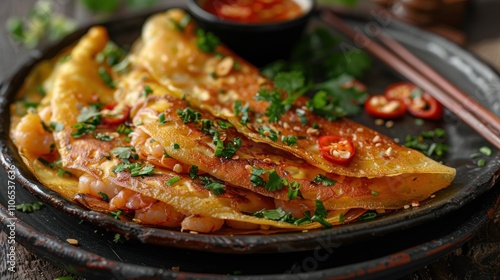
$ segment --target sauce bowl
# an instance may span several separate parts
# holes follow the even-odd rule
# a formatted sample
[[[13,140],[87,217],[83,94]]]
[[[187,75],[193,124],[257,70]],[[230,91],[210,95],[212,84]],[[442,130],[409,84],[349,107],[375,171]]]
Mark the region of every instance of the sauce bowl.
[[[303,13],[299,16],[285,21],[260,23],[246,23],[222,19],[216,15],[208,12],[203,7],[206,0],[188,0],[188,10],[197,23],[199,27],[213,33],[219,37],[221,41],[237,54],[255,65],[260,67],[278,59],[285,59],[290,53],[291,49],[299,39],[314,11],[315,4],[315,0],[292,0],[301,7]]]

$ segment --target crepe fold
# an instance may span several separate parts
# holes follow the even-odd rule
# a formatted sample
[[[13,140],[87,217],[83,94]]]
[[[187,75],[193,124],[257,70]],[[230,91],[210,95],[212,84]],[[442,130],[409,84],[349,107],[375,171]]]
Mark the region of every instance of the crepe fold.
[[[268,102],[255,100],[254,96],[262,88],[272,88],[272,83],[261,75],[257,69],[222,46],[217,47],[217,54],[199,51],[195,29],[193,22],[181,29],[175,24],[186,15],[180,10],[171,10],[151,17],[146,23],[141,36],[126,59],[131,63],[129,73],[121,74],[95,60],[110,41],[103,27],[94,27],[71,49],[68,61],[56,65],[43,80],[48,90],[37,113],[29,113],[19,120],[12,118],[16,124],[30,123],[37,127],[34,135],[54,142],[55,150],[41,152],[22,141],[26,134],[22,125],[13,125],[11,134],[25,162],[43,184],[71,200],[78,195],[81,176],[89,176],[106,184],[124,188],[165,203],[184,216],[201,215],[227,221],[236,221],[259,226],[259,230],[277,229],[302,230],[318,228],[326,224],[315,221],[299,224],[253,215],[261,210],[285,210],[297,220],[307,212],[311,215],[319,209],[318,202],[327,212],[323,220],[334,225],[352,221],[368,210],[397,209],[426,198],[453,182],[456,170],[438,163],[413,150],[400,146],[384,135],[347,119],[330,121],[307,112],[303,106],[307,101],[306,97],[299,98],[291,109],[284,114],[279,122],[271,123],[265,118],[252,118],[244,125],[234,110],[234,102],[241,102],[256,115],[264,115]],[[97,103],[130,107],[130,117],[126,122],[133,132],[128,135],[118,134],[116,125],[97,124],[94,132],[76,137],[74,133],[83,109]],[[319,152],[317,141],[322,135],[338,135],[350,139],[356,147],[356,153],[350,164],[334,164],[324,159]],[[294,146],[262,136],[259,130],[265,124],[280,134],[300,137]],[[124,168],[117,170],[119,164],[130,164],[129,160],[142,166],[151,166],[154,172],[135,177]],[[265,181],[270,181],[271,172],[277,175],[280,183],[276,188],[254,182],[256,176]],[[122,158],[111,151],[124,147],[138,154],[136,159]],[[60,167],[73,176],[57,176],[57,168],[43,162],[60,158]],[[304,110],[309,124],[316,123],[320,128],[312,130],[311,126],[302,125],[296,112],[298,108]],[[210,180],[223,185],[224,192],[214,193],[202,180]],[[233,152],[220,156],[216,142],[221,142],[223,146],[235,148]],[[110,87],[99,74],[103,71],[109,74],[117,88]],[[59,125],[52,131],[44,130],[39,121]],[[97,139],[96,134],[113,136],[108,142]],[[196,115],[193,119],[182,117],[188,111]],[[239,65],[237,69],[224,69],[230,63]],[[216,77],[211,73],[223,73]]]

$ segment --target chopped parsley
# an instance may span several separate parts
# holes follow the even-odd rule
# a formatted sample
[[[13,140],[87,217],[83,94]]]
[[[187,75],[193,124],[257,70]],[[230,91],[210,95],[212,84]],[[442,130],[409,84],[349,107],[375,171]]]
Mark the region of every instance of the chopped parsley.
[[[119,233],[116,233],[113,238],[113,242],[116,243],[124,243],[125,240],[124,239]]]
[[[377,213],[372,211],[368,211],[370,212],[366,212],[359,217],[359,220],[363,222],[366,221],[372,220],[376,218],[377,217]]]
[[[220,121],[217,122],[217,123],[219,127],[219,128],[224,129],[225,129],[225,130],[230,128],[234,126],[230,123],[229,122],[220,120]]]
[[[109,197],[106,193],[102,192],[98,192],[99,193],[97,194],[101,196],[103,201],[108,202],[109,202]]]
[[[184,124],[192,123],[196,123],[200,120],[201,116],[201,114],[193,109],[188,107],[183,110],[178,109],[177,112],[177,113],[182,121],[184,122]]]
[[[225,193],[225,186],[223,181],[217,180],[212,180],[211,178],[204,176],[200,176],[199,178],[201,181],[201,185],[202,185],[207,189],[213,192],[214,195],[221,195]]]
[[[158,123],[160,124],[164,124],[166,123],[171,121],[169,119],[168,121],[165,117],[165,113],[163,112],[159,114],[158,117]]]
[[[279,72],[274,78],[275,89],[271,91],[264,89],[260,90],[254,98],[259,101],[264,100],[269,102],[270,104],[265,111],[265,115],[269,117],[269,122],[271,123],[278,122],[283,114],[290,109],[296,99],[305,93],[308,89],[305,85],[305,79],[301,71],[293,71],[289,72]],[[280,91],[283,91],[287,93],[287,97],[283,100]]]
[[[298,139],[297,138],[296,136],[288,135],[287,136],[283,135],[282,134],[281,141],[283,142],[289,146],[293,146],[293,145],[297,144]]]
[[[137,160],[138,159],[138,155],[135,152],[135,148],[133,147],[129,147],[126,146],[122,147],[118,147],[111,150],[111,153],[116,157],[122,160],[123,162],[128,163],[130,158]]]
[[[91,134],[97,127],[96,125],[83,123],[77,123],[72,125],[72,127],[77,129],[70,134],[75,138],[78,138],[83,136],[87,134]]]
[[[105,63],[110,66],[114,66],[121,62],[125,57],[125,51],[119,47],[114,43],[110,41],[109,41],[101,52],[96,55],[96,61],[99,63]]]
[[[102,66],[98,68],[98,73],[105,85],[112,89],[115,89],[115,84],[110,75],[104,66]]]
[[[430,157],[439,158],[443,156],[447,153],[449,149],[448,145],[443,142],[446,140],[446,134],[444,130],[440,128],[436,129],[422,132],[419,136],[406,135],[404,146],[417,150],[425,154]]]
[[[206,53],[211,53],[215,54],[216,53],[216,49],[220,42],[219,38],[216,36],[211,32],[205,31],[202,29],[197,29],[196,33],[197,37],[197,48]]]
[[[322,184],[324,186],[333,186],[336,182],[336,181],[325,176],[321,174],[319,174],[314,178],[313,182],[317,184]]]
[[[101,121],[101,116],[100,105],[96,104],[91,104],[91,105],[87,107],[83,107],[80,111],[79,115],[77,117],[77,122],[83,123],[87,123],[96,125],[100,123]]]
[[[81,137],[87,134],[91,134],[97,127],[97,126],[101,121],[101,113],[99,104],[91,104],[90,106],[82,108],[77,118],[78,123],[73,124],[72,127],[76,129],[70,134],[76,138]]]
[[[130,175],[133,177],[142,176],[152,175],[154,172],[154,166],[152,165],[148,165],[142,166],[142,164],[138,163],[122,163],[114,167],[113,171],[114,173],[118,173],[124,171],[128,169],[130,171]]]
[[[180,145],[176,143],[174,143],[173,146],[174,149],[180,149]]]
[[[113,218],[118,219],[123,215],[123,211],[121,210],[115,210],[108,213],[113,217]]]
[[[260,126],[258,129],[259,134],[263,137],[266,137],[270,139],[275,142],[278,140],[278,133],[269,127],[267,126]]]
[[[490,156],[492,155],[492,151],[491,148],[488,147],[488,146],[484,146],[479,149],[480,153],[484,154],[486,156]]]
[[[19,210],[23,212],[24,213],[32,213],[32,212],[40,210],[43,205],[43,203],[39,201],[35,201],[37,202],[29,203],[25,203],[17,205],[16,206],[16,210]]]
[[[263,187],[267,190],[272,191],[281,190],[285,184],[286,180],[280,177],[274,169],[267,170],[257,167],[253,167],[251,173],[250,180],[255,187]],[[268,173],[268,180],[266,183],[265,179],[260,176]]]
[[[339,222],[343,223],[345,220],[344,214],[342,213],[340,213],[339,218]]]
[[[313,222],[318,222],[324,226],[329,228],[333,226],[326,220],[328,213],[324,207],[323,203],[319,200],[316,200],[316,209],[312,217],[309,211],[304,213],[304,217],[299,219],[295,218],[289,213],[280,208],[274,209],[264,209],[251,214],[256,217],[268,219],[270,220],[284,222],[292,224],[297,225],[307,224]]]
[[[144,85],[143,88],[143,94],[142,92],[141,96],[146,97],[154,93],[153,92],[153,91],[149,85]]]
[[[50,132],[56,131],[57,132],[62,131],[64,129],[64,125],[61,123],[51,121],[49,125],[46,125],[42,120],[41,123],[45,131]]]
[[[244,125],[245,125],[250,121],[250,117],[249,114],[251,111],[251,109],[249,109],[249,105],[247,102],[244,106],[242,103],[242,101],[238,100],[234,102],[233,109],[235,116],[240,117],[240,123]]]
[[[224,146],[223,147],[219,155],[216,150],[215,156],[221,156],[228,159],[233,157],[237,150],[242,144],[242,140],[240,138],[236,137],[231,141]],[[223,141],[219,140],[219,142],[221,142]]]
[[[131,128],[125,124],[121,123],[123,124],[121,124],[117,127],[116,131],[121,134],[128,135],[132,132],[134,131]]]
[[[199,169],[198,170],[198,166],[194,165],[192,165],[189,172],[189,176],[191,179],[195,179],[197,177]]]
[[[190,15],[186,13],[178,22],[172,19],[170,19],[172,23],[177,30],[181,32],[184,32],[185,27],[190,23],[191,19]]]
[[[60,158],[52,162],[50,162],[47,160],[43,158],[39,157],[38,160],[39,162],[53,170],[57,170],[57,175],[61,177],[65,175],[68,175],[70,178],[72,175],[72,173],[67,171],[62,168],[62,159]]]
[[[371,194],[374,196],[378,196],[379,193],[377,191],[373,190],[371,190]]]
[[[97,132],[93,135],[95,139],[105,142],[109,142],[113,140],[114,140],[114,136],[112,135],[99,132]]]
[[[288,186],[288,199],[291,200],[295,199],[298,195],[298,197],[302,197],[302,195],[300,192],[301,185],[298,182],[294,181],[295,182],[291,182]]]
[[[323,204],[322,201],[318,200],[315,201],[316,209],[313,216],[311,217],[311,221],[320,222],[318,223],[322,224],[324,227],[329,228],[333,226],[328,222],[326,220],[328,213]]]

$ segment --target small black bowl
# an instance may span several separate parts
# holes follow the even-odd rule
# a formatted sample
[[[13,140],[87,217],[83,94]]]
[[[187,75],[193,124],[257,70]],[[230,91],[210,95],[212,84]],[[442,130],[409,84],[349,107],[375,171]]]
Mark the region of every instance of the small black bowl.
[[[300,17],[281,22],[263,23],[241,23],[222,19],[204,10],[201,6],[205,0],[188,0],[188,10],[197,22],[198,26],[217,35],[221,40],[225,44],[237,54],[257,66],[263,66],[278,59],[286,58],[290,53],[292,47],[299,39],[314,11],[315,4],[315,0],[295,0],[305,12]]]

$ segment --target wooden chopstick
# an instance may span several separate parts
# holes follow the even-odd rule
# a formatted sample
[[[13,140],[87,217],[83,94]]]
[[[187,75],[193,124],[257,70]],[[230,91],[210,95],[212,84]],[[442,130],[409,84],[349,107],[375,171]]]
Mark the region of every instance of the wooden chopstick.
[[[361,32],[356,31],[350,26],[339,18],[330,9],[321,9],[321,16],[324,21],[353,40],[358,39],[366,43],[365,50],[373,55],[415,84],[433,96],[452,112],[497,148],[500,149],[500,118],[478,103],[440,75],[429,66],[414,55],[404,47],[386,35],[381,35],[377,36],[381,42],[393,50],[391,51],[384,47]]]

